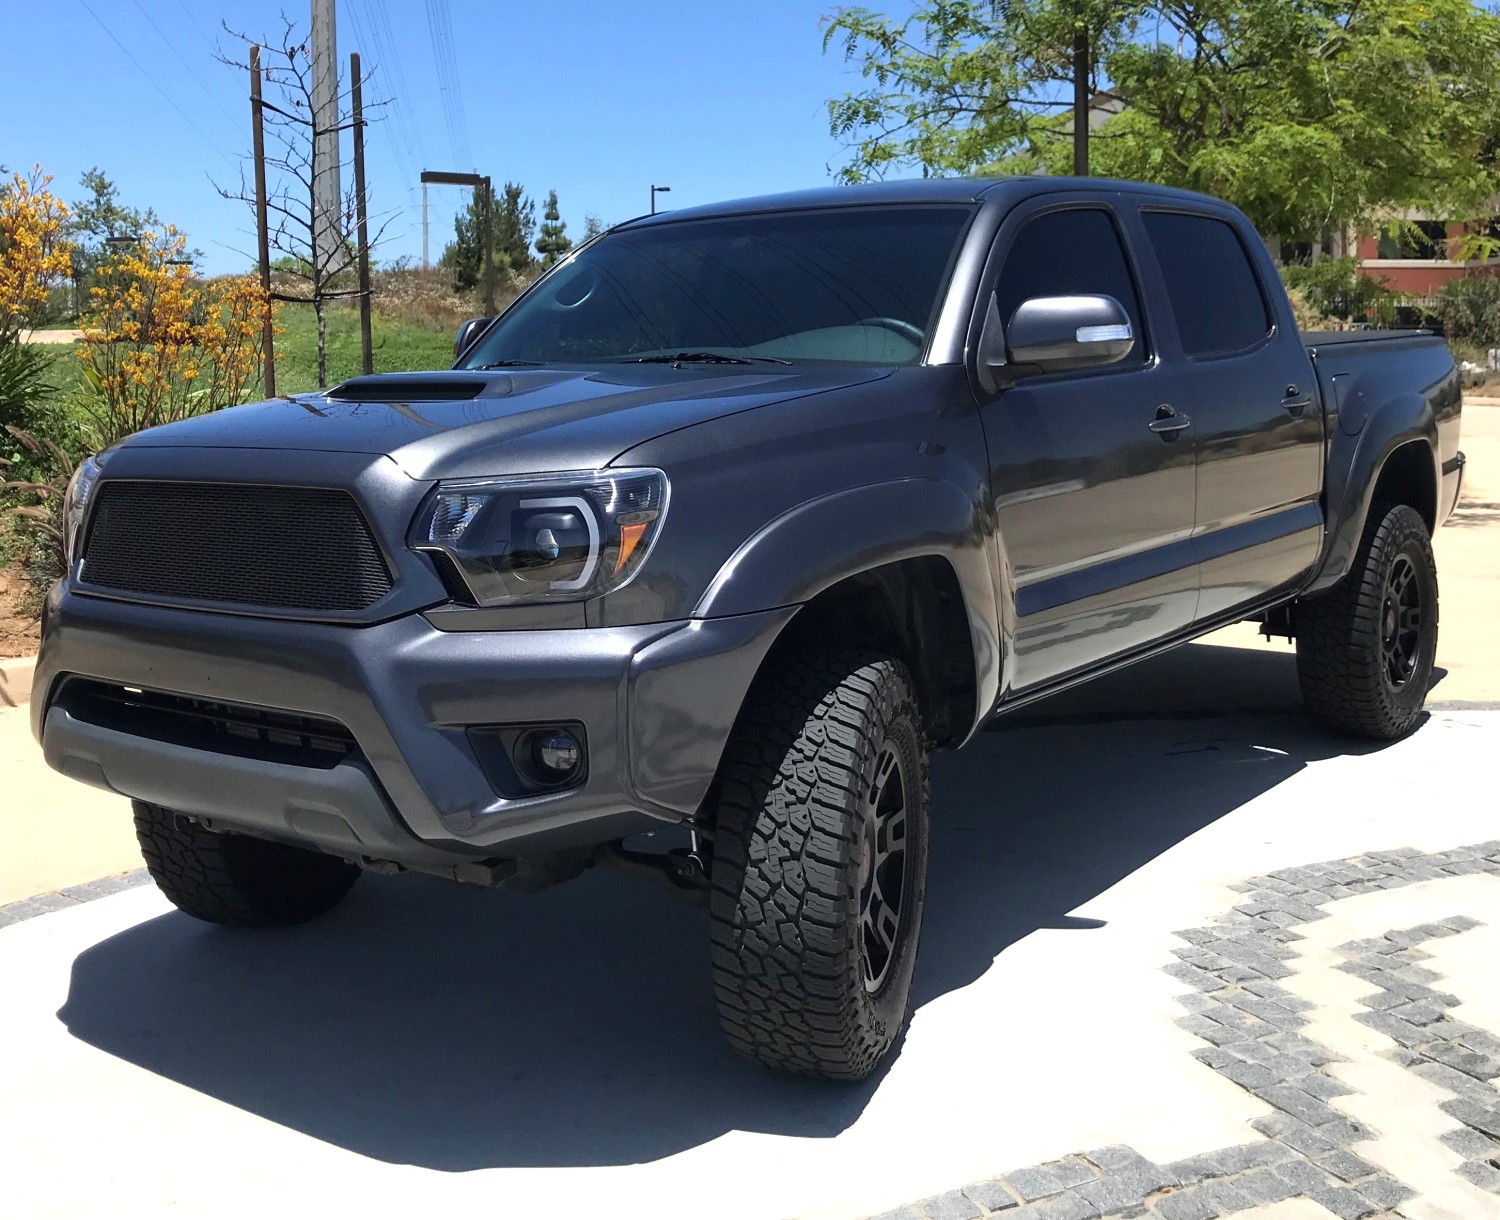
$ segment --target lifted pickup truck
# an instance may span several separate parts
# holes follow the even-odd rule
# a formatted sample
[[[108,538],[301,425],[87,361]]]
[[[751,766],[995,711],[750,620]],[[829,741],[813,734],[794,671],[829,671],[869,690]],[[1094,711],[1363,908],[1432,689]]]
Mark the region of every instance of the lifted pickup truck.
[[[67,499],[69,573],[47,599],[32,726],[53,768],[129,797],[151,875],[180,910],[223,925],[295,924],[330,909],[364,870],[421,872],[499,888],[534,889],[602,864],[641,873],[710,909],[712,983],[732,1046],[771,1067],[859,1079],[888,1053],[905,1019],[926,889],[929,750],[960,747],[998,714],[1241,619],[1293,636],[1308,710],[1334,731],[1391,740],[1417,724],[1435,656],[1439,597],[1430,537],[1460,495],[1460,386],[1443,340],[1423,334],[1300,335],[1266,249],[1239,211],[1207,197],[1120,182],[1032,178],[874,184],[702,207],[626,222],[573,252],[498,317],[465,325],[452,371],[355,378],[327,392],[245,406],[140,433],[81,468]],[[663,852],[639,836],[673,827],[683,846]]]

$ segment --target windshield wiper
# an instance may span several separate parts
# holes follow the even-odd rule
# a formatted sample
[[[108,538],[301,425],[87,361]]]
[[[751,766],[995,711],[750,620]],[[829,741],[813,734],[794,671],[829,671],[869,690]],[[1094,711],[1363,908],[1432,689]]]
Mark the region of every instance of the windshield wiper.
[[[542,366],[545,362],[532,360],[510,359],[503,359],[469,367],[471,371],[475,371],[524,366]]]
[[[727,354],[702,351],[698,352],[681,352],[669,355],[652,355],[626,359],[622,362],[635,363],[663,363],[676,365],[690,363],[709,363],[732,364],[769,363],[784,365],[791,365],[791,361],[779,358],[760,356],[733,356]]]

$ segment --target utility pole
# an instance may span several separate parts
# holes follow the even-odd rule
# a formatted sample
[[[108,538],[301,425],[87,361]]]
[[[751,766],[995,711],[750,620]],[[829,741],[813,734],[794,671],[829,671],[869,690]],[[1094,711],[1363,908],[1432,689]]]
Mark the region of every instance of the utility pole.
[[[274,327],[270,301],[270,277],[267,202],[262,105],[262,86],[259,45],[251,45],[249,62],[251,99],[259,277],[265,300],[262,341],[264,392],[268,398],[276,396],[275,381]]]
[[[430,269],[429,250],[429,228],[428,195],[427,183],[424,179],[422,183],[422,265],[424,270]]]
[[[362,109],[362,85],[359,53],[353,53],[350,58],[351,74],[353,138],[353,161],[355,180],[357,227],[357,244],[362,370],[365,374],[373,374],[373,357],[371,323],[371,299],[364,150],[364,123]]]
[[[1073,175],[1083,177],[1089,174],[1089,101],[1090,37],[1081,2],[1077,7],[1072,58],[1073,84]]]
[[[492,317],[496,314],[495,299],[495,282],[493,260],[493,197],[491,180],[487,175],[483,180],[485,211],[484,267],[486,316]]]
[[[311,0],[311,28],[313,135],[313,194],[316,211],[314,231],[314,262],[325,269],[337,265],[342,201],[340,174],[340,129],[335,20],[335,0]]]

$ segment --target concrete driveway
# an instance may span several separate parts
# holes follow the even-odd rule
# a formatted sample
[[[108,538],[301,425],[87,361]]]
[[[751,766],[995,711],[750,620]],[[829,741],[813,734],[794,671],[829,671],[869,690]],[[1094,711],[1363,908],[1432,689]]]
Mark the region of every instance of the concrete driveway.
[[[1287,715],[1063,724],[998,731],[935,766],[932,878],[914,1021],[898,1059],[881,1079],[854,1089],[779,1078],[738,1062],[721,1044],[710,1003],[705,916],[613,876],[595,876],[527,900],[404,879],[367,878],[329,918],[290,932],[238,934],[193,923],[144,886],[0,929],[0,1130],[7,1213],[22,1217],[125,1215],[256,1216],[361,1208],[518,1216],[855,1217],[1091,1149],[1123,1145],[1159,1168],[1205,1153],[1271,1143],[1254,1125],[1277,1108],[1197,1057],[1212,1046],[1186,1020],[1182,930],[1206,929],[1244,900],[1244,878],[1390,848],[1437,854],[1496,835],[1491,750],[1500,750],[1500,713],[1437,714],[1408,742],[1355,754]],[[1347,1148],[1378,1174],[1446,1209],[1407,1215],[1500,1215],[1489,1196],[1456,1173],[1464,1158],[1437,1138],[1464,1125],[1438,1108],[1450,1095],[1392,1063],[1385,1034],[1352,1022],[1371,987],[1319,957],[1287,963],[1318,1021],[1341,1021],[1338,1070],[1395,1074],[1328,1103],[1364,1105]],[[1480,954],[1441,965],[1442,988],[1481,1010],[1470,1022],[1500,1037],[1491,953],[1500,934],[1500,878],[1478,869],[1342,897],[1337,945],[1461,914],[1484,921]],[[1426,1122],[1420,1138],[1376,1148],[1412,1105]]]
[[[1,909],[0,1072],[0,1198],[7,1216],[258,1216],[370,1209],[390,1213],[845,1220],[874,1213],[956,1220],[991,1214],[1073,1220],[1150,1211],[1172,1220],[1243,1214],[1283,1220],[1397,1213],[1416,1219],[1500,1217],[1500,1096],[1490,1081],[1500,1074],[1500,848],[1493,760],[1500,752],[1494,640],[1493,500],[1476,496],[1478,522],[1443,534],[1444,646],[1433,714],[1408,741],[1373,750],[1318,734],[1298,715],[1291,655],[1240,629],[1046,703],[935,762],[932,870],[914,1017],[899,1056],[880,1078],[854,1089],[781,1078],[740,1063],[722,1046],[711,1009],[705,915],[607,874],[524,899],[405,879],[367,877],[330,917],[292,931],[240,934],[193,923],[143,885],[98,898],[90,888]],[[5,756],[7,819],[64,819],[76,806],[45,783]],[[1500,441],[1500,411],[1468,433]]]

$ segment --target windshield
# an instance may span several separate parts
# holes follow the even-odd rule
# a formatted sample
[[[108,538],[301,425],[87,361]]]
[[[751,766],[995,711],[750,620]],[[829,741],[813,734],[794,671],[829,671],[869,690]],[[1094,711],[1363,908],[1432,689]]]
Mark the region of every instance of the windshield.
[[[514,363],[687,362],[821,361],[903,366],[921,359],[939,297],[971,210],[964,207],[919,205],[828,209],[667,223],[611,233],[583,250],[517,303],[462,361],[465,368]]]

